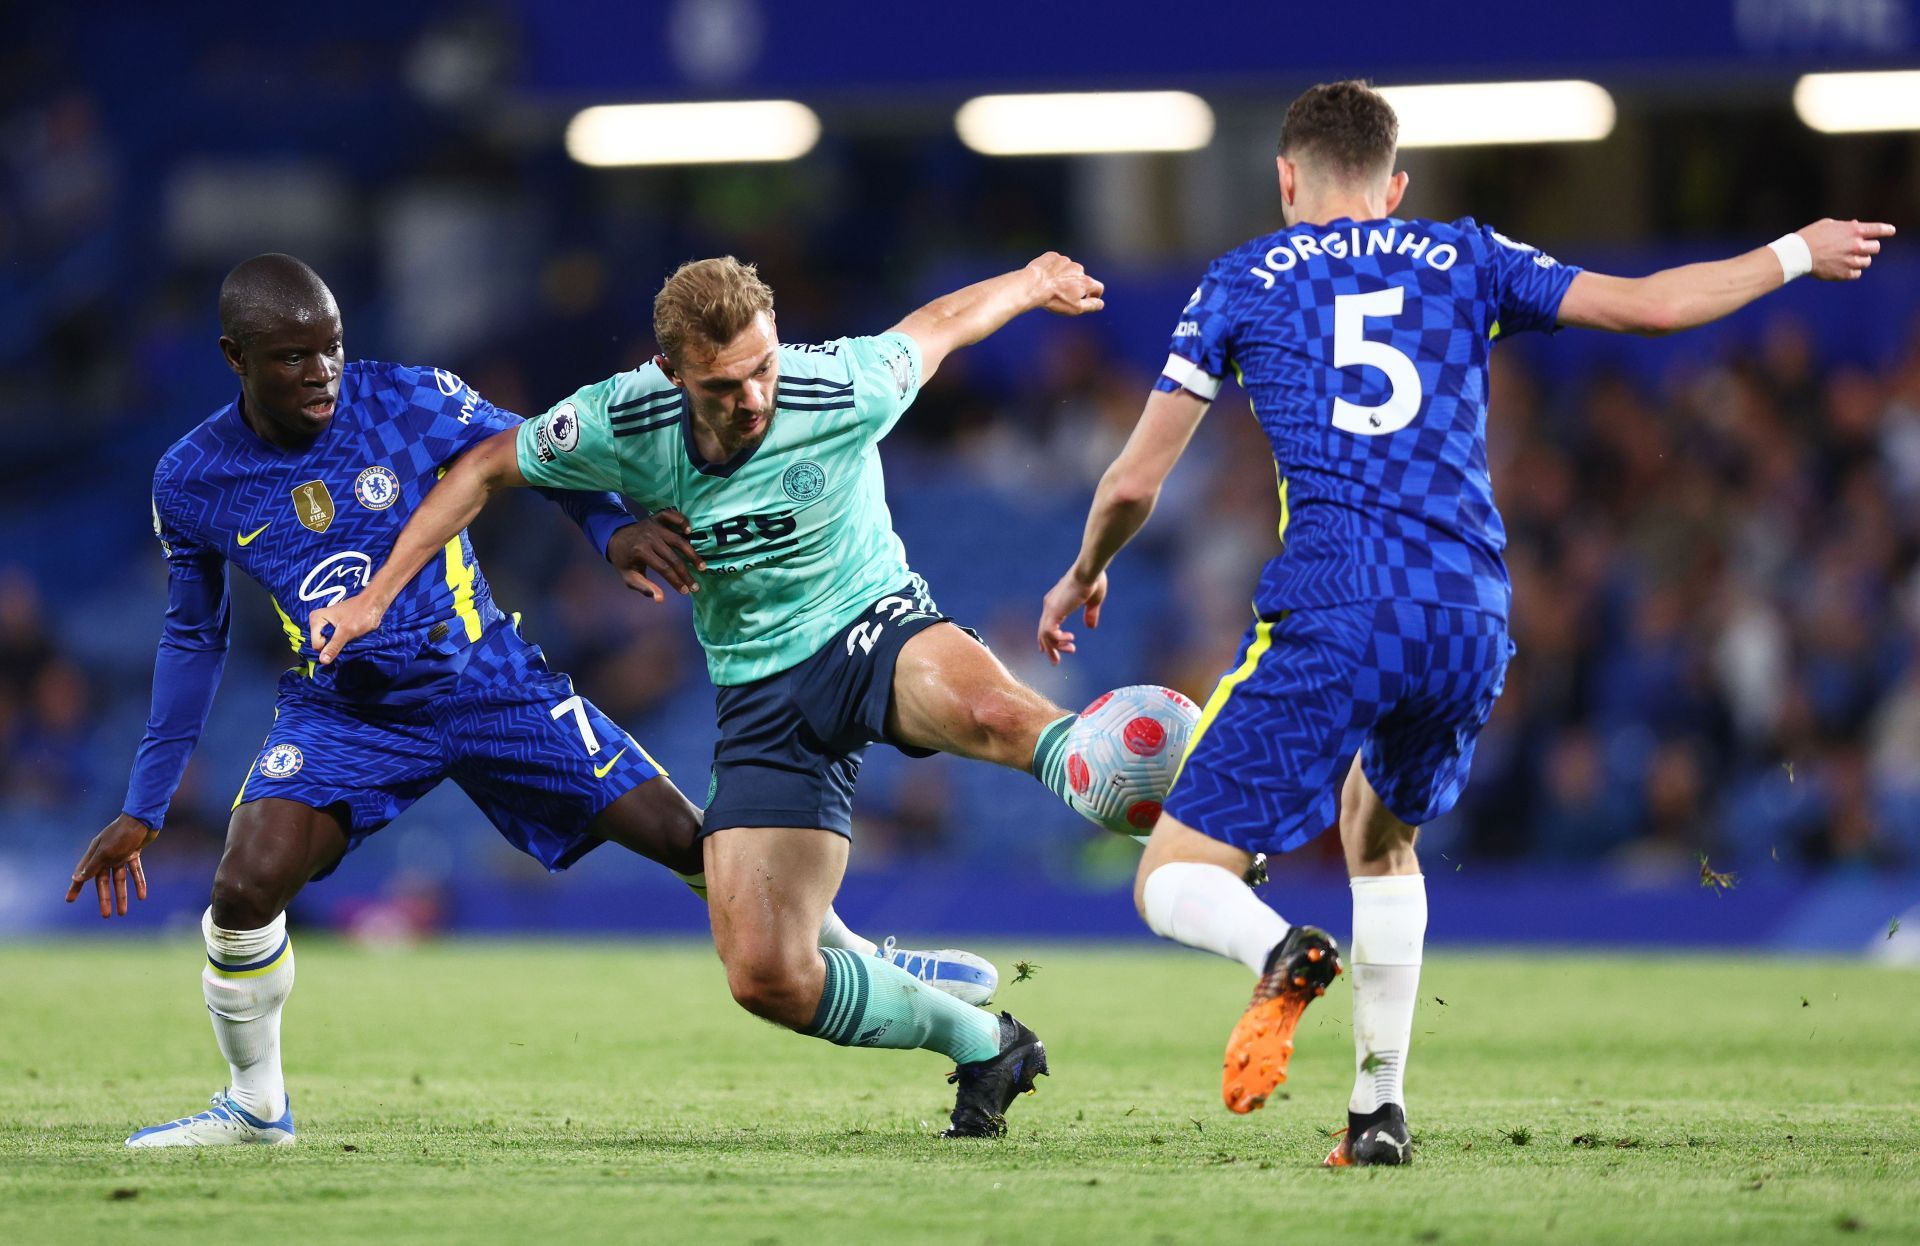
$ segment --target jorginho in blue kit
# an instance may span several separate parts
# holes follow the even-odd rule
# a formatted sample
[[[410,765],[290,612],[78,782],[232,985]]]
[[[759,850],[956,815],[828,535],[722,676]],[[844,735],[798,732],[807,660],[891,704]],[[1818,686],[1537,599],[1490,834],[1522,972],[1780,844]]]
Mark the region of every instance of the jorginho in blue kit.
[[[508,840],[552,870],[563,869],[601,841],[584,828],[608,803],[661,771],[641,747],[571,686],[498,608],[464,533],[449,541],[438,564],[418,575],[396,602],[390,625],[333,666],[319,667],[301,623],[313,607],[340,600],[362,587],[446,464],[478,441],[519,423],[446,370],[354,361],[343,368],[334,418],[306,449],[284,451],[259,438],[230,403],[173,445],[157,466],[153,497],[154,524],[169,566],[169,609],[156,672],[155,711],[135,764],[124,810],[157,829],[204,722],[224,660],[229,624],[226,569],[229,562],[267,588],[298,664],[281,678],[273,725],[234,803],[275,796],[317,808],[346,807],[350,848],[380,829],[445,778],[457,782]],[[615,495],[550,492],[600,550],[632,517]]]
[[[1338,822],[1352,893],[1354,1080],[1344,1138],[1323,1161],[1330,1166],[1403,1165],[1413,1157],[1404,1086],[1429,913],[1416,844],[1419,827],[1451,809],[1465,786],[1476,742],[1501,691],[1510,654],[1505,534],[1493,501],[1485,448],[1489,357],[1496,338],[1569,325],[1638,333],[1668,333],[1722,317],[1809,271],[1832,281],[1857,279],[1893,229],[1889,224],[1824,220],[1740,256],[1629,279],[1579,271],[1466,218],[1448,222],[1394,217],[1410,179],[1394,169],[1399,123],[1390,103],[1363,81],[1313,86],[1287,108],[1275,163],[1285,228],[1237,247],[1213,263],[1182,314],[1161,376],[1127,445],[1101,479],[1077,560],[1046,597],[1038,637],[1053,656],[1074,651],[1067,618],[1106,605],[1107,565],[1135,532],[1229,371],[1240,381],[1275,452],[1282,547],[1261,574],[1239,660],[1210,695],[1135,879],[1140,916],[1157,935],[1240,962],[1257,981],[1220,1062],[1223,1103],[1240,1114],[1261,1108],[1286,1078],[1301,1015],[1343,969],[1338,944],[1325,929],[1289,922],[1248,887],[1263,880],[1263,855],[1293,849]]]
[[[1561,300],[1578,271],[1473,221],[1342,220],[1288,228],[1245,243],[1214,262],[1183,312],[1157,389],[1213,399],[1229,373],[1242,384],[1275,454],[1283,547],[1261,574],[1239,660],[1209,699],[1165,811],[1186,825],[1251,852],[1291,851],[1334,824],[1340,780],[1355,753],[1388,808],[1409,825],[1422,825],[1450,809],[1464,788],[1476,738],[1501,690],[1511,646],[1505,630],[1511,589],[1502,557],[1506,535],[1493,501],[1485,447],[1489,357],[1496,338],[1552,325]]]

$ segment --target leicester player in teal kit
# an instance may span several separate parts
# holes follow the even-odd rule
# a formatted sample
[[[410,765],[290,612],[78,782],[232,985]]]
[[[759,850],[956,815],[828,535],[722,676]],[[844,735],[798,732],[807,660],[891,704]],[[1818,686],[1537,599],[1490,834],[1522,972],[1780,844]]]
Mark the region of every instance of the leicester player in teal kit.
[[[735,999],[754,1014],[841,1045],[935,1049],[956,1061],[959,1092],[948,1136],[997,1136],[1010,1101],[1048,1067],[1041,1041],[1021,1023],[932,994],[883,961],[815,950],[810,931],[834,897],[848,861],[852,792],[865,748],[881,741],[910,752],[942,751],[1031,771],[1064,797],[1064,740],[1074,717],[1016,681],[980,642],[942,615],[909,565],[886,508],[878,445],[944,358],[1033,308],[1071,315],[1099,309],[1101,286],[1070,260],[1050,253],[1024,268],[937,299],[880,336],[785,347],[776,338],[771,292],[752,269],[728,257],[684,264],[660,291],[653,316],[661,356],[642,367],[581,390],[534,421],[484,443],[453,469],[420,509],[363,595],[314,611],[309,624],[322,661],[348,660],[398,604],[396,593],[497,488],[528,484],[621,491],[679,534],[655,566],[692,599],[716,692],[720,732],[703,830],[713,932]]]
[[[280,1016],[295,974],[283,911],[297,893],[447,777],[459,784],[510,842],[556,872],[607,840],[664,863],[701,891],[700,815],[638,744],[557,674],[494,603],[464,531],[449,534],[431,567],[403,585],[389,630],[341,663],[321,665],[291,617],[362,588],[440,472],[472,446],[521,425],[445,370],[345,361],[335,300],[309,267],[273,254],[240,264],[221,287],[222,348],[242,395],[169,448],[155,474],[152,514],[170,572],[166,629],[156,663],[152,712],[121,815],[94,839],[73,875],[69,902],[93,879],[103,916],[126,911],[128,882],[145,898],[141,851],[156,836],[207,714],[228,646],[227,566],[230,562],[268,589],[298,663],[281,680],[273,725],[241,789],[203,923],[207,951],[202,990],[233,1079],[205,1112],[135,1132],[133,1147],[292,1142],[295,1134],[279,1053]],[[652,533],[612,493],[550,492],[630,583],[656,594],[639,555]],[[992,968],[967,955],[895,952],[889,967],[944,990],[990,997]],[[813,934],[836,948],[875,953],[827,911]]]
[[[1724,316],[1803,273],[1836,281],[1860,277],[1891,226],[1825,220],[1737,258],[1627,280],[1579,271],[1474,222],[1394,219],[1408,176],[1394,172],[1398,122],[1387,102],[1361,82],[1315,86],[1291,105],[1281,131],[1278,171],[1286,228],[1241,245],[1212,264],[1181,316],[1164,369],[1134,433],[1099,485],[1078,559],[1045,599],[1037,639],[1056,662],[1076,645],[1064,622],[1079,609],[1096,625],[1112,558],[1146,521],[1161,486],[1229,372],[1239,380],[1272,444],[1279,478],[1282,548],[1262,573],[1239,662],[1210,697],[1137,872],[1136,905],[1155,933],[1244,963],[1260,981],[1226,1048],[1222,1096],[1235,1112],[1253,1111],[1284,1078],[1300,1011],[1341,972],[1334,941],[1315,927],[1289,925],[1241,881],[1259,874],[1263,856],[1297,848],[1338,821],[1352,882],[1353,1029],[1356,1067],[1347,1132],[1328,1164],[1402,1164],[1410,1158],[1403,1085],[1428,909],[1414,844],[1418,826],[1448,811],[1464,786],[1476,739],[1501,689],[1509,652],[1504,532],[1491,495],[1485,441],[1488,353],[1498,337],[1571,325],[1650,334],[1679,330]]]

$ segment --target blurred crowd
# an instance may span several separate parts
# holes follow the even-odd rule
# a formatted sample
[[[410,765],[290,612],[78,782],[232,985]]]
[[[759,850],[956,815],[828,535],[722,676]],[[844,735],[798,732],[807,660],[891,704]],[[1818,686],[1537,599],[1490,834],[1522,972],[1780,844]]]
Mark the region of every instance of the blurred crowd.
[[[160,560],[145,532],[147,475],[163,446],[233,394],[214,346],[213,293],[229,263],[274,244],[309,257],[341,296],[349,354],[451,365],[496,404],[528,414],[649,354],[648,304],[661,274],[686,257],[729,251],[758,260],[778,294],[782,330],[798,341],[882,329],[924,297],[1070,238],[1058,164],[986,164],[946,141],[880,136],[797,166],[622,178],[590,173],[451,106],[405,97],[407,76],[341,68],[343,108],[400,117],[389,139],[328,154],[305,132],[296,155],[219,158],[191,149],[159,169],[129,135],[124,99],[100,96],[15,47],[0,62],[0,393],[10,445],[0,497],[0,850],[72,848],[114,812],[141,725],[163,598]],[[1511,544],[1517,654],[1463,805],[1429,835],[1448,856],[1602,862],[1659,877],[1694,868],[1902,867],[1920,858],[1920,339],[1876,366],[1824,359],[1804,325],[1761,320],[1660,377],[1559,362],[1556,343],[1503,344],[1497,352],[1490,450]],[[1106,327],[1126,313],[1122,295],[1099,324],[1026,324],[946,365],[887,444],[890,501],[913,558],[949,610],[981,629],[1015,670],[1070,706],[1117,682],[1165,682],[1201,699],[1233,660],[1257,567],[1275,551],[1271,452],[1237,394],[1216,404],[1147,532],[1117,567],[1109,622],[1070,670],[1044,667],[1031,639],[1040,595],[1072,554],[1091,487],[1134,423],[1196,257],[1169,256],[1143,334]],[[596,701],[686,774],[703,775],[713,702],[683,610],[643,607],[560,525],[527,537],[530,498],[483,515],[475,538],[496,593]],[[861,859],[1029,856],[1072,861],[1113,850],[1028,782],[955,764],[874,761],[862,791]],[[226,799],[264,732],[282,641],[258,592],[237,587],[234,654],[220,706],[169,829],[211,851],[223,832]],[[214,111],[232,102],[186,93],[150,106]],[[1045,846],[1031,844],[1032,818],[1062,825]],[[396,159],[400,143],[434,153],[422,161]]]

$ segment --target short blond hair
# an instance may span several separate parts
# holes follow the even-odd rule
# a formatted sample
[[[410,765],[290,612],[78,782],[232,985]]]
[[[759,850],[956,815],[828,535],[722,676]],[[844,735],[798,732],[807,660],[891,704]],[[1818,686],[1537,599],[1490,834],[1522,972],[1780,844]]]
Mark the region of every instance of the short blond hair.
[[[714,348],[724,346],[749,327],[760,312],[772,313],[773,293],[752,264],[746,264],[731,256],[688,261],[675,270],[655,297],[653,311],[654,334],[660,350],[670,361],[680,361],[682,348],[690,341]]]

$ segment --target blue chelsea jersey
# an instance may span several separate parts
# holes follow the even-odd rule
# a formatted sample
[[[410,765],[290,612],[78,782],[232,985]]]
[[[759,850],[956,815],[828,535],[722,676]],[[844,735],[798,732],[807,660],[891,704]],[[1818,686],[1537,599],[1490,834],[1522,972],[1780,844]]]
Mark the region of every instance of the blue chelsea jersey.
[[[1260,613],[1390,598],[1507,614],[1511,589],[1502,556],[1506,534],[1493,500],[1486,453],[1488,363],[1494,339],[1524,330],[1552,330],[1561,300],[1578,271],[1467,218],[1449,223],[1391,219],[1357,222],[1344,218],[1323,225],[1302,224],[1248,242],[1215,260],[1181,316],[1158,390],[1185,389],[1211,401],[1229,371],[1240,381],[1274,450],[1280,492],[1282,550],[1263,571],[1255,605]]]
[[[313,669],[307,614],[362,590],[448,462],[486,437],[519,424],[521,417],[495,408],[448,370],[359,361],[344,365],[335,416],[309,447],[288,452],[263,441],[244,423],[237,401],[215,413],[167,450],[155,471],[153,519],[173,578],[187,580],[224,575],[224,559],[268,589],[290,645],[323,691],[343,677],[377,685],[390,682],[418,659],[450,654],[478,639],[501,615],[463,531],[400,592],[379,631],[353,644],[337,666]]]

